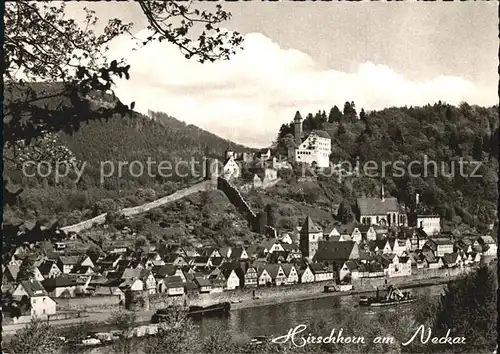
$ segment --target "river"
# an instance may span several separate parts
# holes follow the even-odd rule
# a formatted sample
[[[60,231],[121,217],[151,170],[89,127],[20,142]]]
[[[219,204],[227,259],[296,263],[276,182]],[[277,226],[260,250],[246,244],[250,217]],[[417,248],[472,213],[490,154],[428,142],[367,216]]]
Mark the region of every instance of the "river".
[[[245,342],[255,336],[268,335],[282,335],[299,324],[307,324],[320,319],[331,324],[332,329],[338,322],[338,317],[344,309],[353,307],[358,304],[359,296],[355,296],[328,297],[249,308],[231,311],[229,317],[212,317],[200,319],[195,322],[199,327],[201,337],[205,337],[215,331],[228,332],[236,342]],[[382,308],[370,308],[356,307],[356,311],[362,311],[368,318],[382,311],[411,311],[414,305],[410,304],[396,307]],[[436,285],[422,288],[415,288],[410,291],[418,297],[425,295],[438,296],[442,291],[445,285]],[[91,354],[99,354],[106,353],[105,348],[97,348]]]
[[[223,318],[218,317],[204,318],[197,321],[202,337],[209,335],[213,330],[229,332],[235,341],[246,341],[255,336],[286,333],[289,329],[301,324],[307,324],[321,319],[331,324],[333,328],[338,323],[337,319],[344,309],[353,307],[358,304],[359,296],[344,296],[342,297],[329,297],[250,308],[231,311],[230,316]],[[404,305],[404,306],[384,308],[370,308],[356,307],[356,311],[361,311],[368,316],[373,316],[382,311],[407,311],[412,309],[414,305]],[[443,284],[429,287],[412,289],[412,293],[418,297],[427,294],[435,297],[443,291]]]

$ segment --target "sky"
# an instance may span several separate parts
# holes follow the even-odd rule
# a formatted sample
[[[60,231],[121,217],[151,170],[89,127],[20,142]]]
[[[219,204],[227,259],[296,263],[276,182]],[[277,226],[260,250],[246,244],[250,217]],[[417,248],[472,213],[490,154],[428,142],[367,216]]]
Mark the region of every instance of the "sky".
[[[174,45],[155,42],[135,51],[135,41],[123,35],[110,44],[109,59],[125,58],[130,66],[131,79],[117,82],[116,93],[124,103],[135,101],[135,110],[146,114],[148,109],[164,112],[189,124],[193,124],[238,143],[254,147],[266,147],[273,141],[281,124],[290,122],[298,109],[303,116],[322,110],[328,111],[335,105],[342,109],[345,101],[354,101],[358,110],[376,110],[394,106],[433,104],[439,100],[455,105],[462,102],[490,106],[498,103],[498,2],[397,2],[271,2],[250,1],[232,3],[220,2],[224,9],[232,13],[232,19],[222,25],[228,30],[240,32],[244,37],[243,48],[229,60],[203,64],[185,59]],[[134,23],[133,32],[139,38],[147,37],[146,20],[136,2],[70,2],[67,6],[67,15],[81,22],[84,17],[83,6],[92,9],[100,19],[97,30],[101,30],[108,19],[116,17]],[[215,5],[202,2],[192,5],[212,10]]]

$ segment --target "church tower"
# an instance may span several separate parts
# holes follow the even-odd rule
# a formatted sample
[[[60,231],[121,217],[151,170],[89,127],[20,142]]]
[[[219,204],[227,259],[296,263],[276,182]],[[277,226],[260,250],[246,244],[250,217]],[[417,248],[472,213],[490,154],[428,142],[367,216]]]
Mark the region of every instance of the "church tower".
[[[315,224],[308,215],[300,230],[300,249],[304,257],[306,257],[311,261],[318,250],[319,242],[323,240],[323,230]]]

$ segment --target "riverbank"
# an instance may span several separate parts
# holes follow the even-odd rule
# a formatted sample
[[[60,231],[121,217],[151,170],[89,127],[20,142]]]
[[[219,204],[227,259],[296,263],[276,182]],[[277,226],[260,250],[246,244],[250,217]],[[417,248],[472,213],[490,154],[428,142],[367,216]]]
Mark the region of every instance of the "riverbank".
[[[261,307],[284,303],[304,301],[332,297],[357,296],[361,294],[368,294],[376,292],[375,288],[356,289],[346,292],[333,292],[329,293],[321,292],[316,285],[310,292],[295,294],[293,292],[285,293],[276,292],[276,296],[272,297],[268,296],[263,298],[244,300],[238,303],[231,303],[231,311],[235,311],[243,309]],[[77,325],[81,323],[85,323],[91,327],[96,328],[105,326],[111,318],[112,313],[88,313],[88,317],[52,321],[51,325],[61,328],[70,327]],[[445,284],[453,280],[456,277],[450,278],[438,278],[423,280],[415,280],[396,285],[401,289],[418,288],[422,288]],[[136,319],[132,325],[136,326],[150,323],[151,316],[155,313],[155,310],[135,311]],[[16,331],[22,329],[26,324],[3,325],[3,336],[6,337],[14,335]]]
[[[375,293],[377,289],[373,288],[374,289],[360,289],[358,290],[354,289],[350,291],[342,292],[333,292],[329,293],[321,292],[307,294],[289,295],[271,298],[269,297],[252,300],[245,300],[239,303],[235,303],[231,305],[231,310],[238,310],[248,308],[267,306],[276,304],[292,302],[312,300],[329,297],[356,296],[362,294],[368,294]],[[439,285],[444,285],[453,280],[455,278],[434,278],[436,279],[422,280],[417,280],[398,285],[398,288],[402,289],[421,288]]]

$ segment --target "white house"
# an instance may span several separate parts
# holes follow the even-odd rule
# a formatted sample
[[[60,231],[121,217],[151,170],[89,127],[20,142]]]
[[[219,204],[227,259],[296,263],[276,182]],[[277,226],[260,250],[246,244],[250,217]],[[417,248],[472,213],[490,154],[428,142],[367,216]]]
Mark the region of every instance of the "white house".
[[[285,233],[281,235],[280,242],[284,243],[285,244],[292,244],[293,242],[292,238],[291,238],[290,234],[286,233]]]
[[[182,278],[179,276],[169,276],[164,279],[165,286],[166,288],[166,292],[168,296],[180,296],[184,294],[184,283],[182,282]]]
[[[319,263],[313,263],[309,265],[312,272],[314,275],[314,281],[317,282],[321,281],[332,280],[334,276],[333,271],[334,270],[331,270]]]
[[[21,281],[17,288],[16,288],[12,294],[14,298],[22,298],[24,295],[30,299],[31,309],[31,317],[36,317],[43,318],[49,315],[56,313],[56,302],[49,297],[46,291],[40,282],[36,280],[30,280],[26,281]]]
[[[424,232],[428,235],[434,235],[439,234],[441,230],[440,221],[440,216],[438,215],[417,215],[417,227],[423,229]]]
[[[139,279],[133,278],[129,278],[131,279],[125,279],[119,286],[120,289],[134,291],[140,291],[144,290],[144,283]]]
[[[239,165],[238,165],[233,156],[231,156],[227,158],[223,167],[223,176],[228,179],[231,179],[240,177],[241,173]]]
[[[313,273],[308,264],[306,267],[300,270],[299,269],[299,273],[300,283],[307,283],[314,282],[314,280],[315,278]]]
[[[293,264],[292,264],[286,263],[288,264],[281,264],[282,268],[284,272],[287,277],[286,284],[294,284],[299,283],[299,278],[297,270]]]
[[[263,286],[269,284],[267,283],[272,283],[272,279],[270,275],[266,269],[264,268],[262,268],[258,270],[258,286]]]
[[[222,272],[227,282],[226,289],[229,290],[233,290],[240,287],[241,283],[241,280],[234,269],[230,270],[225,270]]]
[[[391,262],[388,266],[384,271],[389,277],[394,277],[407,276],[411,275],[411,261],[410,257],[399,257],[395,254],[391,261]]]

